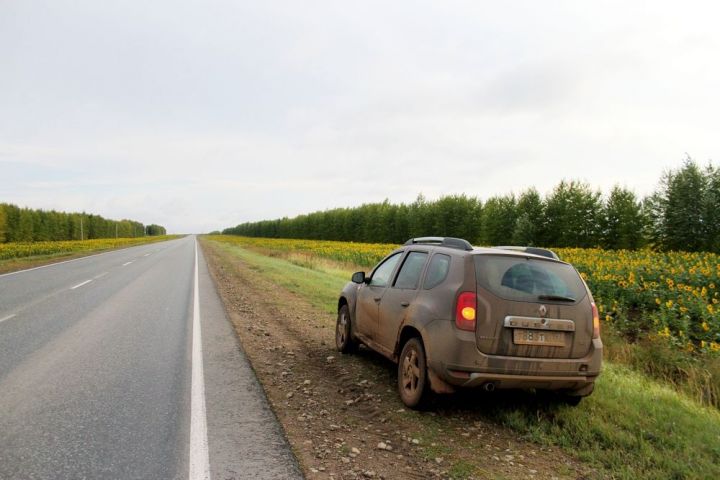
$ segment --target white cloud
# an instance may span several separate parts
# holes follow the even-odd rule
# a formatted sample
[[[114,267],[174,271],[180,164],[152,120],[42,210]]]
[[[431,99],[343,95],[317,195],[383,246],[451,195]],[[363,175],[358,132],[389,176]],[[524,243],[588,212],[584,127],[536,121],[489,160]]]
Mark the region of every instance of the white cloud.
[[[171,231],[204,231],[248,221],[379,200],[410,201],[420,192],[430,197],[460,192],[485,197],[535,186],[544,193],[563,178],[580,178],[605,191],[617,182],[648,194],[664,169],[678,165],[686,151],[701,161],[718,157],[720,67],[713,60],[720,43],[715,21],[719,9],[713,3],[542,2],[306,2],[166,1],[109,3],[28,0],[0,3],[0,172],[0,200],[38,207],[90,211],[117,218],[125,217],[166,225]]]

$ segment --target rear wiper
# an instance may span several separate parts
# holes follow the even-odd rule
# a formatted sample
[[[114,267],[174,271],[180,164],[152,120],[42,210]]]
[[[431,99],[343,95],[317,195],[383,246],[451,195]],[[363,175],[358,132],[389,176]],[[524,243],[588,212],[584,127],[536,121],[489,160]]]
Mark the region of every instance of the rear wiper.
[[[538,298],[540,300],[560,301],[569,302],[574,302],[577,301],[573,298],[565,296],[557,295],[539,295]]]

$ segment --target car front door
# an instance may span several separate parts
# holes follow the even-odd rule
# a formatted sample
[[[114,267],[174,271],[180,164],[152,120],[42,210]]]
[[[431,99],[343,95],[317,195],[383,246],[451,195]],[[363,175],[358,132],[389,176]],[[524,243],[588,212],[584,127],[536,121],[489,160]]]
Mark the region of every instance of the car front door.
[[[411,304],[417,294],[420,278],[428,258],[428,253],[424,251],[411,251],[406,256],[392,285],[388,287],[381,299],[379,308],[378,337],[377,342],[387,353],[392,354],[397,341],[397,337],[400,327],[404,322],[408,313],[412,311]]]
[[[377,339],[377,333],[379,317],[379,307],[381,300],[389,285],[403,252],[397,252],[387,258],[375,268],[368,283],[360,286],[357,293],[356,318],[356,332],[372,340]]]

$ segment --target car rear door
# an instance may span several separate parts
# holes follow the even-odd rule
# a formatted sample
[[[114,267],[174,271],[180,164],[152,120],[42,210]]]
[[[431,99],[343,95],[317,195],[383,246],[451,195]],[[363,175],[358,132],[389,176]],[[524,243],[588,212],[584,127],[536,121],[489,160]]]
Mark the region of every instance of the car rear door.
[[[389,352],[394,350],[399,329],[411,308],[412,302],[417,295],[421,276],[427,262],[428,251],[410,251],[405,257],[394,281],[387,289],[380,301],[378,331],[378,342],[382,348]]]
[[[478,349],[486,354],[494,355],[542,358],[580,358],[587,354],[591,346],[593,325],[591,302],[583,281],[571,265],[530,255],[475,255],[477,283],[478,305],[476,336]]]

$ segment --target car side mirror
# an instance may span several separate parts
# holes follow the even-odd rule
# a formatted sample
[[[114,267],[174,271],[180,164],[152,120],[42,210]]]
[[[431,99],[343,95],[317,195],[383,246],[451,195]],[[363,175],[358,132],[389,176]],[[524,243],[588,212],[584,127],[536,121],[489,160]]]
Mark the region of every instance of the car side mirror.
[[[365,274],[365,272],[359,271],[361,272],[357,272],[352,275],[352,282],[359,284],[365,283],[366,279]]]

